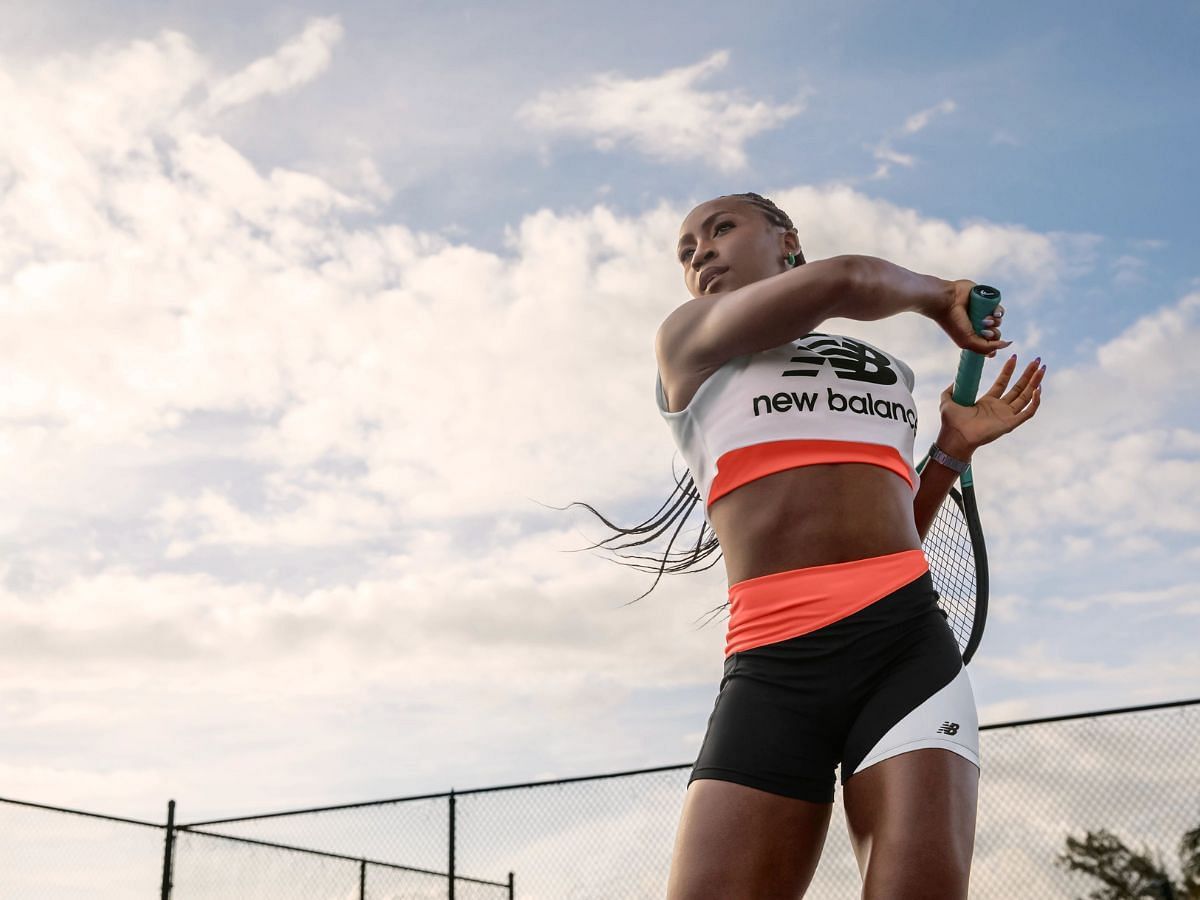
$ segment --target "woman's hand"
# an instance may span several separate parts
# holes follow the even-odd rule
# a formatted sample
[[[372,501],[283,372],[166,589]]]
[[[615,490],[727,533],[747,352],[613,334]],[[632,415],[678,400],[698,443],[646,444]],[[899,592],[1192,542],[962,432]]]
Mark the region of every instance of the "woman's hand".
[[[1012,341],[1001,341],[1000,327],[1004,313],[1003,304],[998,305],[991,315],[984,319],[984,331],[981,336],[974,331],[968,312],[968,303],[971,291],[976,283],[966,279],[953,281],[954,290],[949,302],[941,301],[937,307],[924,313],[937,322],[959,347],[993,358],[997,351],[1011,345]]]
[[[961,406],[952,400],[953,383],[942,393],[940,403],[941,433],[937,441],[939,448],[954,457],[968,461],[974,450],[1013,430],[1035,414],[1040,404],[1041,393],[1040,386],[1046,370],[1044,365],[1038,368],[1040,357],[1028,364],[1021,377],[1007,393],[1003,393],[1016,368],[1015,354],[1004,364],[991,388],[977,399],[974,406]]]

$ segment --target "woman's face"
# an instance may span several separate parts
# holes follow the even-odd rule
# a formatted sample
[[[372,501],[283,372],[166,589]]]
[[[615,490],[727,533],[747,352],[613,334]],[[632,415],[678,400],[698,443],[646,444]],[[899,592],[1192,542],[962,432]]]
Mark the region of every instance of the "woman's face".
[[[685,285],[693,298],[732,290],[787,270],[786,256],[799,245],[794,234],[772,224],[758,208],[740,199],[726,197],[703,203],[690,212],[681,225],[677,256],[683,268]]]

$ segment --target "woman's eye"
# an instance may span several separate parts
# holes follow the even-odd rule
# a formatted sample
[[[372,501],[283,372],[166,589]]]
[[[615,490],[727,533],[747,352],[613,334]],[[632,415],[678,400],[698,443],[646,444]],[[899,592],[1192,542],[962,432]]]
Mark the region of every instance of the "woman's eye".
[[[688,258],[689,258],[693,251],[691,249],[687,249],[682,252],[680,256],[680,262],[686,262]]]
[[[719,233],[721,228],[727,226],[732,229],[733,225],[731,222],[726,221],[717,224],[714,229],[714,234]]]

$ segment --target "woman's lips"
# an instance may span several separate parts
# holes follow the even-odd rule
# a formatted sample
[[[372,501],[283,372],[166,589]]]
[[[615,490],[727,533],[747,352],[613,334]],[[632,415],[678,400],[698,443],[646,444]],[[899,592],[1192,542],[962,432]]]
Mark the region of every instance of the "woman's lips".
[[[728,267],[712,267],[705,270],[700,275],[699,286],[701,293],[704,293],[714,280],[724,273],[728,271]]]

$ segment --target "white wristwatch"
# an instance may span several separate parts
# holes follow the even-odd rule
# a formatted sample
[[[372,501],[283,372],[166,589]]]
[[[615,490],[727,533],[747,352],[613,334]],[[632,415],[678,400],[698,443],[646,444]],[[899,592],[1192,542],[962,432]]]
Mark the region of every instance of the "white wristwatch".
[[[960,475],[970,467],[970,462],[959,460],[949,456],[937,447],[936,443],[931,445],[929,454],[930,458]]]

